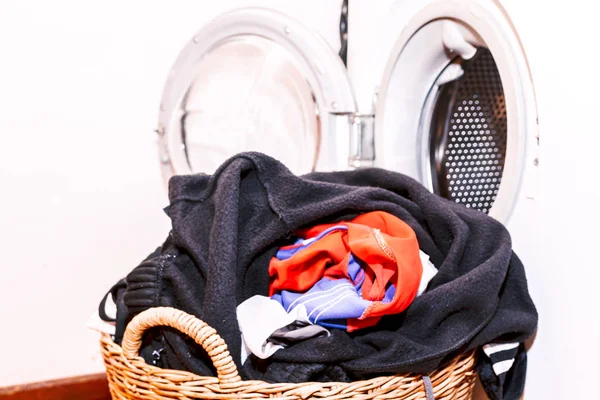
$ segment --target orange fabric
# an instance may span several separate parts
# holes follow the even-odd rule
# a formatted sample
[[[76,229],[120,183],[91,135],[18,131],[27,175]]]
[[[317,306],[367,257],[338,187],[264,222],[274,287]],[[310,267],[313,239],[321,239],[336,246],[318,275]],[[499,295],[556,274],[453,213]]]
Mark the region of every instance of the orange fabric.
[[[269,271],[272,281],[270,287],[270,295],[286,290],[302,293],[307,291],[324,276],[333,279],[349,278],[347,268],[350,253],[361,263],[366,273],[362,288],[362,297],[373,302],[358,321],[348,321],[348,331],[374,325],[383,315],[400,313],[410,305],[416,295],[422,275],[422,267],[419,254],[419,248],[415,233],[409,225],[389,213],[378,211],[360,215],[351,221],[320,225],[299,231],[298,236],[305,238],[317,237],[324,230],[337,225],[346,225],[348,230],[332,232],[285,260],[274,258],[270,261]],[[381,302],[389,284],[395,285],[396,290],[393,300],[388,303]]]

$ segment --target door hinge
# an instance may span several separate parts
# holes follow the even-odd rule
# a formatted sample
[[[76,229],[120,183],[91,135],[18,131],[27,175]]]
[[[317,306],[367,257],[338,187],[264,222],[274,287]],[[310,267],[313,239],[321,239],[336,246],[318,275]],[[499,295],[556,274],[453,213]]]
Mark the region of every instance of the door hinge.
[[[349,132],[349,150],[348,165],[353,168],[370,167],[374,166],[375,156],[375,146],[374,142],[375,136],[374,114],[348,114]]]

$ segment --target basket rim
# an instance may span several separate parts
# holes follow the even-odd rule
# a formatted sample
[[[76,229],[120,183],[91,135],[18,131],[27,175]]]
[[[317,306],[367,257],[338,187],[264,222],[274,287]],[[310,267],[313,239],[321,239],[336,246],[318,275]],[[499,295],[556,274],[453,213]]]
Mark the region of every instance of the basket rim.
[[[146,310],[135,316],[126,328],[121,347],[106,332],[101,335],[102,352],[112,393],[120,393],[126,396],[112,394],[114,398],[180,399],[179,393],[192,394],[201,398],[219,398],[223,399],[244,398],[264,398],[299,399],[315,398],[354,399],[370,399],[380,395],[386,398],[428,398],[448,395],[452,398],[467,399],[473,388],[474,381],[475,351],[460,354],[441,367],[428,374],[406,373],[387,375],[350,382],[325,382],[271,383],[260,380],[242,380],[225,342],[213,328],[198,318],[172,307],[154,307]],[[169,326],[188,335],[207,352],[217,370],[217,376],[200,376],[188,371],[165,369],[147,364],[139,354],[143,335],[147,330],[159,326]]]
[[[224,384],[219,382],[218,377],[212,376],[203,376],[187,371],[173,369],[163,368],[148,364],[141,356],[129,357],[124,354],[123,348],[116,343],[110,334],[106,333],[101,333],[101,344],[109,351],[111,356],[117,356],[137,364],[142,362],[149,375],[172,374],[178,375],[182,373],[189,374],[199,380],[206,381],[214,381],[213,384],[220,384],[225,387],[238,387],[250,384],[265,384],[274,387],[286,387],[291,385],[302,386],[309,386],[313,385],[326,386],[332,386],[349,385],[359,383],[376,383],[383,379],[422,379],[422,377],[427,376],[433,381],[436,376],[442,373],[451,366],[468,364],[473,369],[475,361],[476,351],[473,351],[461,354],[452,359],[442,367],[433,371],[429,374],[413,373],[401,373],[388,375],[384,375],[368,379],[349,382],[332,381],[328,382],[313,382],[313,381],[297,383],[271,383],[260,380],[243,380]]]

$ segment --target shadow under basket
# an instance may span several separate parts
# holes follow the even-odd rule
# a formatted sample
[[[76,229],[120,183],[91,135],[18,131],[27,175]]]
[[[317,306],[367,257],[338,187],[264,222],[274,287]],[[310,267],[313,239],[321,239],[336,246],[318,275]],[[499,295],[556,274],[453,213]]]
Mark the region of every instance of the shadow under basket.
[[[475,379],[474,364],[474,353],[461,355],[442,368],[426,376],[416,374],[394,375],[347,383],[279,383],[273,384],[261,381],[242,381],[224,341],[212,327],[195,317],[173,308],[159,307],[146,310],[135,317],[127,326],[121,347],[114,342],[108,334],[102,334],[101,345],[112,399],[159,399],[163,400],[176,399],[298,399],[357,399],[448,400],[453,399],[462,400],[471,399]],[[203,377],[184,371],[162,369],[148,364],[138,355],[144,331],[157,326],[168,326],[187,334],[206,350],[217,371],[217,377]]]

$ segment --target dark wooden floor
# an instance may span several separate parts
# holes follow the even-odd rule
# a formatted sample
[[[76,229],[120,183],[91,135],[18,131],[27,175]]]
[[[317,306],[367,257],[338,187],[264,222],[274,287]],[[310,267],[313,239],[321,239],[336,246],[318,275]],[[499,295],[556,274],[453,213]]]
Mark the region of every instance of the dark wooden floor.
[[[105,374],[95,374],[56,380],[0,388],[0,399],[3,400],[102,400],[110,400],[110,395]]]

